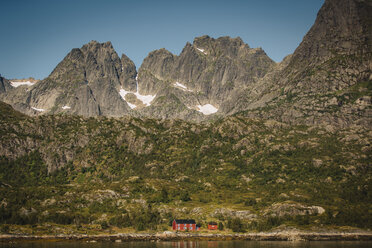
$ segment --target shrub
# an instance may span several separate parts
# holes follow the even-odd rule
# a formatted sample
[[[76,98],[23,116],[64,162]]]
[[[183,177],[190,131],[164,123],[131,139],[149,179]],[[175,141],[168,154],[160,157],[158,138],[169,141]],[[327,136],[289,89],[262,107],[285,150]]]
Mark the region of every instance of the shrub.
[[[187,202],[185,201],[190,201],[191,199],[188,192],[186,191],[185,191],[181,193],[180,200],[184,201]]]
[[[244,232],[243,224],[242,223],[240,219],[238,218],[235,218],[228,220],[228,228],[229,228],[234,232]]]
[[[3,233],[8,233],[9,231],[9,226],[5,224],[3,225],[2,225],[0,230],[2,234]]]
[[[222,222],[219,222],[218,225],[218,230],[221,230],[221,232],[224,228],[224,226]]]
[[[245,206],[253,206],[257,204],[257,201],[254,199],[247,199],[244,203]]]
[[[106,229],[109,227],[108,223],[105,221],[104,220],[101,224],[101,229],[105,230]]]
[[[109,220],[109,224],[114,226],[122,228],[123,227],[128,227],[132,225],[132,222],[130,216],[128,214],[125,214],[121,215],[116,215]]]

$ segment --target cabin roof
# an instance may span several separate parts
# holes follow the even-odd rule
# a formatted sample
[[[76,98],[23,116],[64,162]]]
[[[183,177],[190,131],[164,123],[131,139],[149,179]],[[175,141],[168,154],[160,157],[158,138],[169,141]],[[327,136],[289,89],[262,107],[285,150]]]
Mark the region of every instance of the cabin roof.
[[[195,220],[191,219],[175,219],[175,222],[178,224],[196,224]]]

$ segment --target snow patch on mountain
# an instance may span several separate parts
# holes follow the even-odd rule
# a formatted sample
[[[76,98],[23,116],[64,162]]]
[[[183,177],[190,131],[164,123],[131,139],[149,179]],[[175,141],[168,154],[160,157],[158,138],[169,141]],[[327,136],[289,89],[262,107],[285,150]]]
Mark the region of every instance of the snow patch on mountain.
[[[128,91],[127,91],[122,88],[121,88],[119,92],[119,93],[122,98],[128,105],[131,109],[133,109],[137,107],[137,106],[133,104],[128,102],[125,98],[125,96],[129,93],[133,93]]]
[[[196,46],[196,49],[206,55],[207,55],[207,54],[204,49],[198,48]]]
[[[134,93],[138,99],[142,101],[146,106],[150,106],[152,101],[153,101],[156,96],[157,95],[143,95],[139,94],[138,90],[136,93]]]
[[[15,88],[23,85],[30,86],[34,85],[36,83],[34,83],[30,81],[12,81],[10,82],[13,87],[15,87]]]
[[[192,90],[190,90],[184,85],[178,82],[176,82],[172,85],[174,86],[181,89],[181,90],[188,91],[192,92]]]
[[[129,93],[130,93],[134,94],[137,98],[138,100],[142,101],[142,103],[146,106],[150,106],[152,101],[153,101],[156,96],[157,95],[141,95],[138,91],[138,86],[137,88],[137,92],[133,92],[127,91],[122,88],[120,89],[119,93],[123,99],[124,100],[125,100],[129,106],[133,109],[137,107],[136,105],[132,104],[127,101],[126,101],[125,96]]]
[[[31,106],[32,109],[40,112],[44,112],[46,110],[44,109],[38,108],[32,107]]]
[[[186,90],[187,90],[187,87],[184,85],[178,82],[177,81],[174,85]]]
[[[127,102],[128,106],[132,109],[136,108],[137,106],[134,104]]]
[[[210,104],[206,104],[204,105],[198,105],[196,106],[198,111],[204,114],[204,115],[208,115],[216,113],[219,110],[212,105]]]
[[[121,88],[119,92],[119,93],[123,100],[126,101],[127,105],[128,104],[131,109],[133,109],[137,106],[133,104],[132,104],[127,101],[126,100],[125,97],[128,93],[132,93],[128,91],[127,91],[122,88]]]

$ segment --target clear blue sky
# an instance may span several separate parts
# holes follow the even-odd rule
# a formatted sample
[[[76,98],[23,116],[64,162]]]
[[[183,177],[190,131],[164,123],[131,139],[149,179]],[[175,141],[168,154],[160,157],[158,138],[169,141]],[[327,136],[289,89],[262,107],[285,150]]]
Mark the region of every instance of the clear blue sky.
[[[252,47],[262,47],[273,60],[279,62],[287,55],[293,52],[314,22],[318,11],[325,0],[213,0],[209,1],[197,0],[182,1],[172,0],[61,0],[0,0],[0,73],[7,78],[19,78],[32,77],[40,79],[45,78],[72,48],[79,47],[92,40],[96,40],[100,42],[111,41],[119,56],[124,53],[133,60],[138,68],[148,53],[156,49],[165,48],[177,55],[181,52],[187,41],[192,42],[195,37],[207,34],[215,38],[222,36],[240,37]]]

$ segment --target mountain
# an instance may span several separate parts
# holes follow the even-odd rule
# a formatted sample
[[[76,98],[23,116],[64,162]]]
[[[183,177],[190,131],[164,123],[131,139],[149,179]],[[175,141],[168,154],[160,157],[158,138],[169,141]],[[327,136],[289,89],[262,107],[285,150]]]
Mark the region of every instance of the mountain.
[[[305,37],[300,45],[296,50],[292,58],[291,65],[294,68],[316,67],[318,65],[323,64],[333,58],[339,58],[336,56],[344,55],[367,56],[371,53],[372,45],[372,32],[371,28],[372,18],[370,14],[372,9],[372,5],[371,1],[365,0],[343,0],[339,1],[331,0],[326,0],[319,12],[315,23]],[[366,80],[361,74],[361,79]]]
[[[192,44],[188,42],[179,56],[162,49],[150,52],[137,72],[133,62],[123,54],[120,59],[110,43],[91,42],[78,49],[73,49],[46,79],[21,85],[0,77],[0,98],[6,103],[0,102],[0,232],[43,234],[48,233],[98,233],[111,225],[110,232],[126,232],[136,230],[169,230],[168,223],[173,218],[193,218],[204,225],[211,220],[221,222],[228,230],[273,231],[301,228],[312,231],[334,228],[344,232],[346,227],[371,229],[372,225],[371,163],[372,159],[371,104],[372,91],[371,64],[371,1],[355,0],[326,0],[313,26],[294,53],[288,56],[280,63],[275,63],[259,48],[251,48],[239,38],[222,37],[216,39],[206,36],[195,38]]]
[[[9,80],[6,79],[0,76],[0,94],[8,92],[12,87],[9,81]]]
[[[97,116],[101,115],[110,116],[121,116],[128,113],[131,110],[119,94],[120,87],[134,87],[135,83],[136,70],[133,62],[125,55],[120,59],[114,50],[110,42],[104,43],[100,43],[93,41],[80,48],[73,49],[57,66],[47,78],[30,86],[21,86],[8,91],[0,96],[2,100],[13,105],[18,110],[25,113],[33,115],[38,114],[55,114],[59,113],[74,114],[85,116]]]
[[[318,14],[315,24],[306,35],[300,45],[295,51],[293,55],[289,56],[270,73],[258,85],[259,92],[252,102],[242,96],[234,108],[243,109],[249,109],[247,115],[271,119],[275,119],[289,123],[302,123],[310,125],[319,124],[340,126],[344,127],[356,124],[369,126],[371,122],[371,91],[372,87],[371,64],[372,45],[371,17],[372,5],[371,1],[345,0],[340,1],[326,0]],[[250,93],[244,92],[245,96]]]
[[[295,124],[347,126],[357,123],[364,126],[369,125],[371,113],[371,19],[371,2],[362,0],[326,0],[318,14],[316,21],[294,53],[288,56],[280,63],[274,63],[261,48],[251,48],[239,38],[222,37],[215,39],[208,36],[196,37],[192,44],[187,43],[180,55],[175,55],[163,48],[152,52],[145,58],[137,73],[135,66],[131,60],[125,55],[120,59],[109,42],[101,44],[93,41],[79,49],[73,49],[48,77],[26,90],[19,88],[0,92],[0,98],[22,112],[29,114],[52,114],[57,113],[76,114],[86,116],[133,116],[166,119],[179,119],[199,121],[224,117],[244,111],[247,116],[271,119]]]
[[[174,55],[165,49],[161,49],[150,53],[144,60],[139,70],[138,79],[140,90],[148,94],[156,94],[158,97],[154,101],[151,107],[143,109],[141,113],[149,117],[164,118],[169,112],[164,110],[161,106],[166,105],[177,106],[177,112],[182,119],[187,119],[190,110],[195,110],[203,113],[204,117],[209,114],[218,110],[217,114],[223,116],[226,114],[221,110],[229,99],[234,99],[237,93],[248,87],[266,74],[275,64],[265,53],[261,48],[255,49],[251,48],[239,38],[222,37],[215,39],[208,36],[196,37],[193,44],[187,43],[179,56]],[[202,107],[208,109],[204,112]],[[182,116],[184,112],[186,117]]]
[[[79,49],[73,49],[46,79],[27,87],[16,88],[0,95],[2,100],[13,105],[17,110],[29,114],[54,114],[58,113],[75,114],[85,116],[118,116],[131,115],[158,118],[171,118],[201,121],[224,106],[224,102],[230,99],[234,99],[238,92],[244,89],[264,76],[275,64],[265,53],[261,48],[252,49],[239,38],[222,37],[217,39],[204,36],[195,39],[193,44],[187,43],[181,54],[176,56],[164,49],[153,51],[147,56],[137,74],[135,66],[131,60],[123,54],[120,60],[110,42],[100,44],[94,40]],[[223,111],[217,113],[223,116]]]

